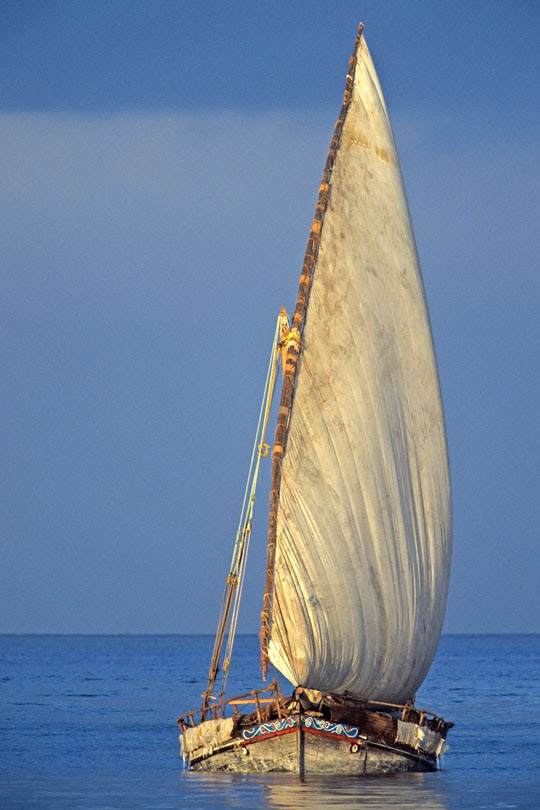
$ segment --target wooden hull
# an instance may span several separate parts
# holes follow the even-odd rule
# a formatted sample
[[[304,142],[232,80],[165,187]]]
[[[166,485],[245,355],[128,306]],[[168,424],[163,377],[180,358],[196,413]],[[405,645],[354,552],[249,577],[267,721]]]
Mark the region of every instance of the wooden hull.
[[[359,733],[359,729],[343,724],[334,724],[303,715],[299,715],[271,723],[263,724],[243,731],[241,736],[223,742],[217,746],[191,757],[189,764],[190,769],[197,771],[252,773],[261,772],[285,772],[303,775],[316,774],[370,775],[409,771],[431,771],[437,768],[437,758],[402,746],[395,747],[369,740]]]

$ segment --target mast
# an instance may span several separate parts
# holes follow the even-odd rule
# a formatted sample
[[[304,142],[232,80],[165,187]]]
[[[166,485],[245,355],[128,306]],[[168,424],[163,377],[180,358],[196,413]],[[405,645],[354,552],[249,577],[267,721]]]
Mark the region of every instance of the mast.
[[[329,198],[331,176],[347,112],[351,101],[358,51],[364,25],[360,23],[349,65],[341,111],[336,123],[319,191],[314,217],[309,236],[299,283],[296,305],[290,331],[285,339],[287,348],[284,364],[282,390],[272,455],[272,467],[269,518],[267,564],[260,637],[261,651],[261,669],[265,679],[268,663],[268,647],[271,624],[271,610],[276,550],[277,516],[279,501],[282,462],[287,442],[288,428],[296,381],[302,334],[314,270],[317,259],[321,233]]]

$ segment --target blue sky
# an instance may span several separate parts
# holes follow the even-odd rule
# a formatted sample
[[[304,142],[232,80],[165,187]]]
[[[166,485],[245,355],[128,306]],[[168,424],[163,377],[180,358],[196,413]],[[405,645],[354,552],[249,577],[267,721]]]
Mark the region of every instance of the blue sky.
[[[1,632],[213,632],[234,537],[271,338],[279,306],[293,307],[306,239],[358,22],[362,19],[393,123],[422,264],[440,370],[451,458],[455,518],[454,557],[446,632],[540,632],[539,570],[540,468],[538,353],[540,342],[539,222],[540,9],[529,2],[348,2],[322,3],[38,2],[7,0],[0,11],[0,206],[1,342],[3,347]],[[257,632],[265,551],[267,495],[260,490],[242,630]]]

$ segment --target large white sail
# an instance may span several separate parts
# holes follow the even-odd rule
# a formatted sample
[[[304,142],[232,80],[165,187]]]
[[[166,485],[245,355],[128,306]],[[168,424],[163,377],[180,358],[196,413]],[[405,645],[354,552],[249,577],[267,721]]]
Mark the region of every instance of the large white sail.
[[[451,513],[448,463],[439,385],[420,270],[392,133],[379,83],[364,39],[360,40],[353,89],[335,159],[305,323],[286,448],[281,469],[269,658],[293,684],[401,704],[412,697],[428,672],[438,643],[445,611],[451,551]]]

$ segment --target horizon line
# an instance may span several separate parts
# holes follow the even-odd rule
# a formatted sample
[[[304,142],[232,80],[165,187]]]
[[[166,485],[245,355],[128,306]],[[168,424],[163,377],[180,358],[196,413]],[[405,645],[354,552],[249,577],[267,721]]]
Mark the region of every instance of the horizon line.
[[[97,637],[198,637],[202,636],[211,638],[215,636],[215,632],[75,632],[49,631],[45,632],[27,631],[0,631],[0,637],[15,636],[34,636]],[[441,634],[441,638],[453,636],[540,636],[540,631],[519,631],[515,632],[501,631],[481,631],[477,632],[445,632]],[[251,637],[259,636],[257,632],[244,632],[235,634],[238,636]]]

